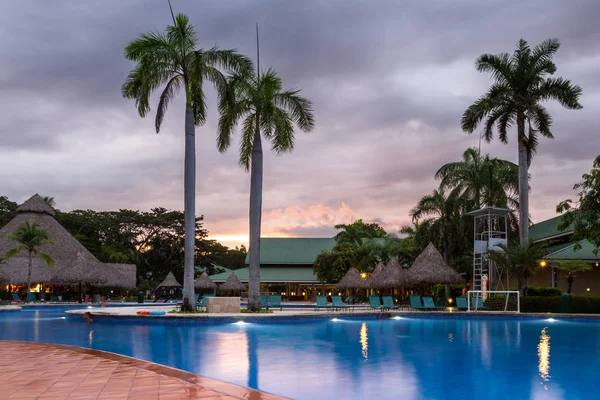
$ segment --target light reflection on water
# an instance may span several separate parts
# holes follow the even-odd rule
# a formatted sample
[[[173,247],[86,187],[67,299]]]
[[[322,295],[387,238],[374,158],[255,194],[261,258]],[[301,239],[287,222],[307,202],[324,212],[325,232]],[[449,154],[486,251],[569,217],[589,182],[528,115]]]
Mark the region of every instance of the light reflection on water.
[[[359,341],[361,345],[362,354],[365,360],[368,360],[368,331],[367,324],[363,322],[361,326],[360,333],[360,339]]]
[[[538,351],[538,368],[539,374],[542,379],[542,383],[547,391],[548,390],[547,383],[550,379],[550,337],[547,331],[547,327],[544,327],[541,332],[539,343],[537,347]]]

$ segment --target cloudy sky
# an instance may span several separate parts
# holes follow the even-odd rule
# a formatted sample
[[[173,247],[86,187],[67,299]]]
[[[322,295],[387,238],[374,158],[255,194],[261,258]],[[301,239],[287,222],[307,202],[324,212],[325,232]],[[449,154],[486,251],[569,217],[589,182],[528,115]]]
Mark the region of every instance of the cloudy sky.
[[[314,0],[292,1],[207,1],[173,0],[175,11],[188,14],[201,39],[200,47],[234,48],[253,57],[255,50],[254,23],[259,22],[261,34],[261,64],[275,67],[288,87],[299,88],[314,104],[317,128],[310,134],[298,133],[296,150],[290,155],[265,157],[263,232],[265,236],[330,236],[334,225],[359,218],[379,222],[391,233],[410,221],[409,211],[420,197],[437,187],[432,175],[444,163],[458,159],[467,146],[477,146],[479,136],[463,134],[459,122],[463,110],[491,84],[488,76],[476,72],[473,61],[482,53],[511,52],[520,37],[534,44],[550,37],[559,37],[563,44],[556,58],[558,73],[583,87],[582,111],[567,111],[554,104],[549,107],[553,115],[555,140],[542,140],[532,167],[531,213],[535,222],[553,216],[556,203],[572,195],[572,186],[585,173],[600,150],[596,137],[600,96],[600,27],[597,23],[600,7],[598,0],[554,0],[352,1]],[[154,134],[153,117],[139,118],[132,101],[121,98],[120,88],[132,65],[123,58],[123,47],[143,32],[162,30],[171,20],[166,0],[41,1],[25,0],[0,0],[0,110],[0,194],[20,202],[37,192],[54,197],[60,210],[83,208],[106,210],[124,208],[147,210],[155,205],[183,210],[183,98],[172,104],[160,135]],[[237,147],[222,155],[216,150],[216,113],[213,94],[209,95],[210,114],[206,125],[197,129],[197,208],[212,236],[231,245],[247,242],[249,176],[237,163]],[[514,139],[506,145],[496,142],[482,144],[482,151],[517,162],[517,148]]]

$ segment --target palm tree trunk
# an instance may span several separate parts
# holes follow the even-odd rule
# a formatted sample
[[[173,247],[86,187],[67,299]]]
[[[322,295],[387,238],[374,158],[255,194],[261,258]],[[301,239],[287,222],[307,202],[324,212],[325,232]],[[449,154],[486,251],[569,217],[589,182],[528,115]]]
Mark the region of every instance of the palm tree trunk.
[[[525,132],[525,116],[520,112],[517,117],[518,137],[518,165],[519,187],[519,230],[520,244],[524,245],[528,243],[528,231],[529,201],[528,192],[529,188],[528,179],[528,159]]]
[[[449,246],[449,242],[447,234],[445,232],[443,241],[444,249],[443,257],[446,264],[448,265],[449,263],[449,249],[448,251]],[[450,298],[451,296],[451,291],[450,284],[445,284],[445,295],[446,299]]]
[[[251,179],[250,198],[249,221],[250,225],[249,242],[249,291],[248,308],[252,310],[260,310],[260,245],[261,225],[262,203],[263,165],[263,157],[262,144],[259,125],[257,125],[253,142],[251,166]]]
[[[184,224],[185,228],[184,249],[184,283],[183,281],[184,295],[182,308],[189,311],[195,310],[196,306],[194,290],[194,266],[195,244],[195,195],[196,173],[195,144],[195,130],[193,108],[188,104],[186,104],[185,125],[185,148],[184,171]]]
[[[29,295],[31,292],[31,286],[32,266],[32,253],[33,252],[29,251],[28,262],[28,273],[27,288],[27,292],[28,296],[27,301],[29,301]]]

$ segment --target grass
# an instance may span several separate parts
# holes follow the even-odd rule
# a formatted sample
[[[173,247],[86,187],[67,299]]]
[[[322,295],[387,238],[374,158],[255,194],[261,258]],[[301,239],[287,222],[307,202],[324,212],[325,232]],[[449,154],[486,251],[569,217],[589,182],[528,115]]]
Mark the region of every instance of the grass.
[[[255,313],[259,314],[268,313],[272,313],[273,311],[269,309],[262,309],[259,311],[253,311],[249,309],[241,309],[240,312],[243,313]]]
[[[172,310],[168,312],[170,313],[168,314],[204,314],[209,312],[205,310],[186,311],[180,310]]]

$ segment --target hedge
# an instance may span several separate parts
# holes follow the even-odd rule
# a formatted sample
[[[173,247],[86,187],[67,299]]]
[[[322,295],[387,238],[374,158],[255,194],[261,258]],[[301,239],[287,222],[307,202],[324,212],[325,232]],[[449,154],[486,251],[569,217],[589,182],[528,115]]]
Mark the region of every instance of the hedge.
[[[562,295],[562,290],[559,288],[548,287],[528,286],[527,291],[527,295],[530,296],[553,297]]]
[[[543,296],[524,296],[520,298],[521,306],[521,312],[544,313],[560,313],[560,296],[545,297]],[[589,314],[600,314],[600,297],[576,296],[572,296],[572,313]]]
[[[455,298],[460,296],[462,295],[462,291],[465,286],[464,284],[452,284],[454,285],[450,285],[451,289],[451,298]],[[434,287],[433,291],[435,298],[445,298],[445,285],[441,284],[436,284]]]

